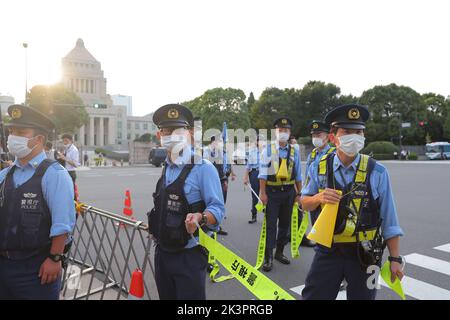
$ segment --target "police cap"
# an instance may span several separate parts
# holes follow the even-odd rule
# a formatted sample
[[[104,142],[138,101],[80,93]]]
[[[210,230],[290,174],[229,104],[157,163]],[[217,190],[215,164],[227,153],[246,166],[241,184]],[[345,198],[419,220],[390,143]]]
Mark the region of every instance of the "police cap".
[[[170,104],[160,107],[153,115],[153,121],[158,128],[171,127],[189,127],[193,126],[194,118],[192,112],[186,107],[182,105],[176,104]]]
[[[365,129],[365,123],[369,118],[370,114],[367,107],[362,105],[354,104],[348,104],[339,106],[329,111],[325,117],[325,121],[328,125],[333,126],[340,128],[357,129]]]
[[[320,132],[324,132],[328,133],[330,130],[330,126],[324,122],[319,120],[313,120],[310,125],[311,134]]]
[[[4,126],[9,127],[34,128],[40,129],[48,133],[52,131],[56,127],[52,120],[45,115],[38,111],[34,108],[21,105],[11,105],[8,109],[8,113],[11,118],[11,120]]]
[[[292,120],[287,117],[281,117],[277,119],[273,122],[273,127],[276,128],[292,128]]]

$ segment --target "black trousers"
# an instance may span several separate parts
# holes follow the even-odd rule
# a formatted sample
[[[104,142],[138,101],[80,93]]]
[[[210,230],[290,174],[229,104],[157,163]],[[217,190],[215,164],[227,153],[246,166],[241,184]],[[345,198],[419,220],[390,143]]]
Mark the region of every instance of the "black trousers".
[[[206,271],[208,259],[203,249],[199,246],[174,253],[162,250],[157,245],[154,258],[155,266],[155,279],[159,296],[161,300],[206,300],[205,282],[206,280]]]
[[[266,187],[266,192],[268,196],[268,202],[266,208],[266,217],[267,229],[266,248],[269,250],[275,248],[276,245],[285,246],[289,241],[289,232],[291,216],[296,194],[294,186],[293,185],[283,190],[273,188],[269,186]]]
[[[76,180],[76,171],[68,171],[69,174],[72,179],[74,184],[75,184]]]
[[[347,280],[347,300],[374,300],[376,296],[376,289],[369,289],[367,284],[368,279],[371,274],[362,268],[356,253],[356,246],[349,244],[347,245],[339,245],[339,248],[335,245],[330,249],[317,245],[314,249],[316,252],[309,272],[306,279],[305,287],[302,292],[302,296],[304,300],[334,300],[337,296],[343,279]]]

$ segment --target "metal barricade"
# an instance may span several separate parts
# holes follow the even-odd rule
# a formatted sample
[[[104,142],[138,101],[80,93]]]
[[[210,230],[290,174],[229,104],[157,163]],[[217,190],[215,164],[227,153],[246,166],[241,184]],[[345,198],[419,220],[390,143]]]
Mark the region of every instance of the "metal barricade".
[[[144,299],[158,299],[154,275],[154,269],[151,256],[152,242],[147,231],[148,227],[141,221],[136,221],[132,219],[87,205],[82,204],[77,207],[79,212],[73,236],[73,242],[68,254],[68,266],[64,273],[61,292],[61,299],[93,299],[98,300],[127,299],[132,274],[137,267],[142,271],[144,278]]]

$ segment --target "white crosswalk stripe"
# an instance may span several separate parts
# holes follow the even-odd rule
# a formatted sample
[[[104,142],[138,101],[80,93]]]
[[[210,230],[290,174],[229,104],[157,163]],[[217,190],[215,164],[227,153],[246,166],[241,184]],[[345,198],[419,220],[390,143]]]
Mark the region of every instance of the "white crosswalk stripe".
[[[421,300],[450,300],[450,290],[445,289],[449,287],[450,283],[448,276],[450,275],[450,262],[417,253],[414,253],[404,256],[408,266],[408,264],[414,265],[428,270],[428,272],[435,272],[446,276],[445,282],[441,282],[445,288],[435,285],[407,276],[402,279],[402,285],[404,293],[407,297],[409,297]],[[450,252],[450,243],[432,248],[434,249],[446,252]],[[305,284],[291,288],[290,290],[300,295],[305,286]],[[337,296],[336,300],[346,300],[346,291],[340,291]],[[380,285],[386,288],[389,288],[380,275],[379,280]]]
[[[405,258],[407,264],[411,264],[424,268],[434,271],[442,273],[446,275],[450,275],[450,263],[442,260],[423,255],[415,253],[414,254],[406,255]]]
[[[444,245],[442,245],[434,248],[434,249],[450,253],[450,243]]]
[[[405,295],[421,300],[450,300],[450,291],[442,288],[419,280],[409,277],[405,276],[401,281],[403,289]],[[388,287],[386,283],[385,283],[380,276],[379,280],[381,285]]]

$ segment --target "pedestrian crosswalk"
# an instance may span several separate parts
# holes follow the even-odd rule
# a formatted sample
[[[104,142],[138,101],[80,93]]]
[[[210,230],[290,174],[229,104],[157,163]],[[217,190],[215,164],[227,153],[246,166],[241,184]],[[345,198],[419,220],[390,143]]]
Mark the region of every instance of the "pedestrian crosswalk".
[[[402,287],[407,299],[430,300],[450,300],[450,261],[447,261],[426,255],[415,253],[405,255],[406,266],[411,265],[418,267],[424,270],[426,275],[437,279],[434,285],[423,280],[416,279],[411,276],[405,276],[402,280]],[[432,248],[438,252],[443,252],[450,253],[450,243]],[[300,295],[305,285],[301,285],[291,288],[290,290]],[[346,291],[340,291],[336,299],[337,300],[346,300]],[[388,288],[387,284],[379,276],[379,283],[382,288]],[[379,298],[383,299],[379,294]]]

